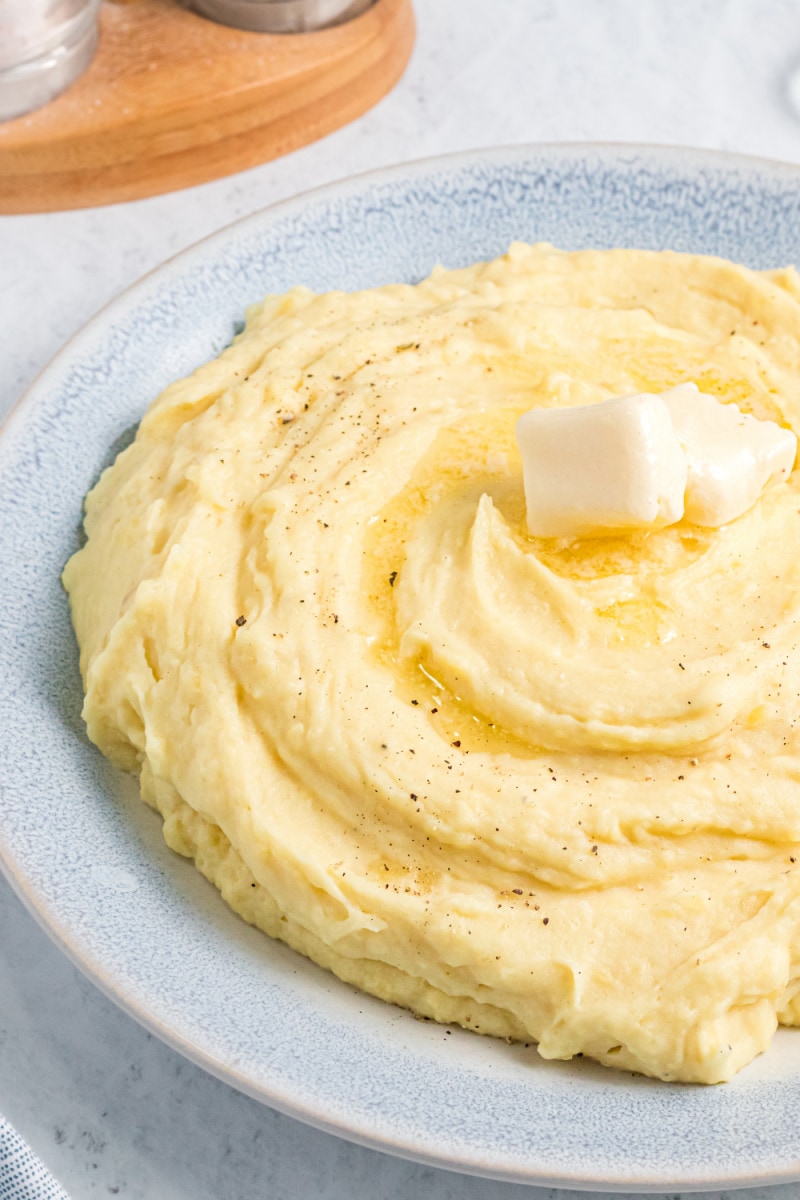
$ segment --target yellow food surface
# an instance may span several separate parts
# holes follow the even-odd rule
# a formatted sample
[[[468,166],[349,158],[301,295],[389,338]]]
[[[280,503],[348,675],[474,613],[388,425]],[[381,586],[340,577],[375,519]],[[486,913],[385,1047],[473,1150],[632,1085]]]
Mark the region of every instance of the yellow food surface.
[[[122,768],[139,772],[143,797],[162,812],[167,843],[194,860],[241,915],[363,989],[439,1020],[537,1044],[544,1058],[588,1057],[670,1080],[724,1081],[768,1045],[777,1024],[800,1021],[800,491],[797,471],[735,522],[713,531],[681,523],[649,533],[579,542],[529,537],[514,422],[532,406],[583,405],[625,393],[664,390],[683,382],[800,432],[800,279],[792,269],[756,273],[718,259],[639,251],[577,252],[516,244],[498,261],[434,274],[421,284],[318,296],[301,287],[252,307],[245,330],[223,354],[156,398],[131,445],[87,497],[87,542],[65,568],[86,691],[84,714],[91,739]]]

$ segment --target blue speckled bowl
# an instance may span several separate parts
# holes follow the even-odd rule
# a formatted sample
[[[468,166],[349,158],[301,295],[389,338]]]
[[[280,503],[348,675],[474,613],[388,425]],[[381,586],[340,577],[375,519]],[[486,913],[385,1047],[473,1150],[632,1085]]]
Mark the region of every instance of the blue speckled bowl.
[[[469,154],[381,172],[329,187],[244,220],[174,259],[114,302],[59,354],[13,415],[0,441],[0,848],[7,877],[55,940],[96,983],[146,1027],[221,1078],[289,1114],[368,1145],[464,1171],[520,1181],[623,1190],[719,1187],[800,1179],[800,1032],[781,1031],[769,1053],[724,1088],[673,1086],[603,1070],[588,1063],[545,1064],[530,1050],[416,1021],[406,1013],[359,994],[239,921],[191,866],[165,849],[157,817],[140,803],[133,782],[118,775],[88,743],[83,730],[77,656],[58,573],[78,542],[82,497],[160,389],[224,347],[248,302],[301,281],[315,289],[354,288],[423,277],[437,261],[453,267],[499,254],[512,239],[547,240],[566,248],[621,245],[712,252],[763,268],[800,259],[800,169],[697,152],[616,147],[533,147]]]

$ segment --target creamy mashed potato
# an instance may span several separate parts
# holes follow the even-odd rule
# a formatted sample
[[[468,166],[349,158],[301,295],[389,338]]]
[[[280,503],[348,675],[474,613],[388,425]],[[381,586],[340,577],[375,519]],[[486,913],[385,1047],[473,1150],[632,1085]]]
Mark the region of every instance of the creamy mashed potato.
[[[147,411],[135,440],[87,497],[87,542],[64,571],[80,648],[88,735],[122,769],[139,772],[143,797],[163,814],[166,842],[196,863],[244,918],[365,990],[434,1019],[536,1044],[546,1059],[577,1055],[671,1080],[724,1081],[768,1045],[777,1024],[800,1021],[800,624],[800,493],[796,475],[767,491],[743,517],[716,530],[680,523],[648,533],[573,541],[529,537],[514,425],[521,412],[540,406],[583,405],[635,391],[659,392],[682,383],[800,431],[800,280],[792,269],[756,273],[718,259],[633,251],[565,253],[516,243],[502,259],[459,271],[436,270],[423,284],[317,296],[300,287],[251,308],[244,332],[216,359],[167,389]]]

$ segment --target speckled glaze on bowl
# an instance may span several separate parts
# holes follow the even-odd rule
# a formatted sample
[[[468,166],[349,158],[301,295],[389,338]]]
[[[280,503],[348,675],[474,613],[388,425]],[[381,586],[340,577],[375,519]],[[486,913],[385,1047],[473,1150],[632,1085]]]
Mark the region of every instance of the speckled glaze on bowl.
[[[587,1062],[543,1063],[532,1050],[437,1027],[356,992],[241,922],[189,864],[165,849],[158,818],[140,803],[134,783],[114,772],[83,734],[77,654],[58,574],[79,541],[82,497],[127,440],[148,402],[168,383],[223,349],[249,302],[299,282],[317,289],[350,289],[422,278],[437,261],[453,267],[502,253],[512,239],[547,240],[565,248],[631,246],[715,253],[761,268],[800,260],[800,168],[670,148],[520,147],[457,156],[366,175],[280,205],[232,226],[166,264],[114,302],[59,354],[11,417],[0,441],[0,852],[9,881],[63,950],[124,1009],[175,1048],[234,1086],[302,1120],[367,1145],[461,1171],[530,1183],[637,1191],[753,1185],[800,1179],[800,1032],[780,1031],[770,1051],[724,1088],[673,1086],[603,1070]]]

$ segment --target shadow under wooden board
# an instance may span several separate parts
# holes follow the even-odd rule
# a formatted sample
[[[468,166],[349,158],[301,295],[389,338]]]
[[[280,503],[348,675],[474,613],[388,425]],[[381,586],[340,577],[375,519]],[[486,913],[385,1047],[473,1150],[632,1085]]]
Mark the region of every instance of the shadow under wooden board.
[[[99,48],[91,66],[66,92],[39,110],[0,124],[0,213],[44,212],[126,201],[191,186],[258,165],[322,137],[364,113],[396,84],[409,60],[415,32],[411,0],[377,0],[365,13],[343,24],[311,33],[267,34],[246,32],[209,21],[173,0],[105,0],[101,7]]]

